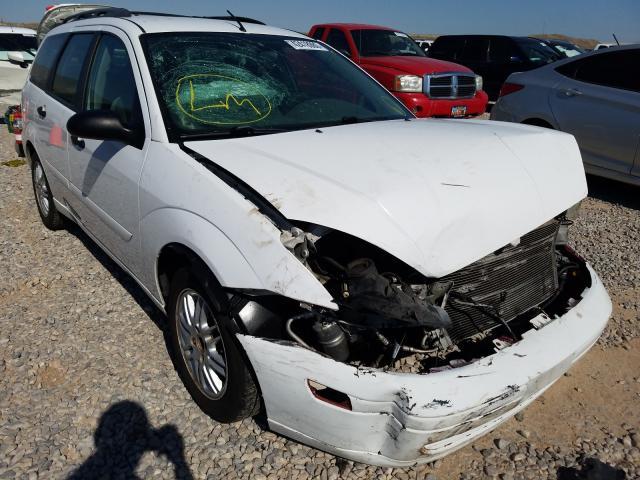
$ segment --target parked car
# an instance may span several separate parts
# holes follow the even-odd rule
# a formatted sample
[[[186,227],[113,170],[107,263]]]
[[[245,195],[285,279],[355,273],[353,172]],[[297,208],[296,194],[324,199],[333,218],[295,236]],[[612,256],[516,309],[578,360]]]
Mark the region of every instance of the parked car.
[[[490,101],[495,101],[498,97],[501,86],[509,75],[514,72],[531,70],[555,61],[562,57],[544,42],[526,37],[515,37],[495,35],[445,35],[437,38],[429,51],[429,56],[433,58],[456,62],[468,67],[483,78],[484,88],[488,95]]]
[[[45,13],[38,26],[37,35],[38,44],[40,44],[48,32],[55,27],[64,23],[70,16],[81,13],[86,11],[104,8],[109,8],[108,6],[96,4],[73,4],[69,3],[67,4],[50,5],[45,8]]]
[[[541,39],[533,38],[533,40],[537,40],[545,43],[552,48],[563,58],[567,58],[579,55],[586,52],[586,50],[570,42],[564,40],[554,39]]]
[[[21,90],[26,80],[28,69],[35,55],[36,49],[36,39],[34,30],[24,28],[5,26],[0,26],[0,93],[5,93]]]
[[[612,47],[613,47],[618,45],[614,43],[598,43],[594,48],[593,50],[595,51],[603,49],[611,48]]]
[[[567,132],[575,136],[581,150],[586,172],[640,185],[640,77],[632,74],[640,63],[640,45],[600,50],[528,72],[511,75],[503,87],[500,98],[492,111],[491,118],[497,120],[534,124]]]
[[[566,244],[570,223],[588,190],[578,149],[570,134],[487,121],[419,120],[398,100],[346,57],[307,36],[231,16],[219,20],[135,13],[110,9],[83,13],[49,32],[40,48],[23,93],[24,137],[38,212],[47,228],[62,228],[64,217],[75,222],[126,271],[167,315],[167,335],[174,366],[196,403],[216,420],[230,422],[264,410],[271,429],[317,448],[357,461],[390,466],[429,462],[476,439],[523,409],[564,373],[598,339],[611,311],[611,302],[596,272]],[[416,371],[399,374],[399,360],[413,355]]]
[[[420,48],[424,51],[427,52],[433,42],[433,40],[429,40],[419,39],[417,40],[415,40],[415,41]]]
[[[9,132],[15,136],[15,149],[16,153],[20,158],[25,156],[22,143],[22,134],[23,122],[21,109],[20,105],[13,105],[8,108],[2,117],[0,117],[0,123],[6,124]]]
[[[479,115],[485,112],[488,97],[483,90],[482,78],[467,68],[453,63],[429,59],[418,45],[407,34],[385,27],[367,25],[334,23],[313,26],[309,33],[311,37],[325,42],[352,60],[372,76],[399,99],[418,117],[462,117]]]

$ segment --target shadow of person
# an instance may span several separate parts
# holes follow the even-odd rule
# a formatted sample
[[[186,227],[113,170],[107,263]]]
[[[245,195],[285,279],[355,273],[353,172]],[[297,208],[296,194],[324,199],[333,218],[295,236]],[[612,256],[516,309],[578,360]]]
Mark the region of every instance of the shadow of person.
[[[625,480],[626,476],[624,470],[616,468],[604,463],[596,458],[584,458],[580,461],[581,469],[565,467],[560,467],[557,472],[557,480]]]
[[[68,480],[104,479],[138,479],[135,470],[144,453],[148,451],[165,456],[173,466],[176,479],[185,480],[192,480],[193,477],[184,457],[184,446],[182,437],[173,425],[166,425],[158,429],[151,428],[144,407],[132,401],[122,401],[113,405],[102,414],[94,436],[96,450],[82,465],[69,475]]]

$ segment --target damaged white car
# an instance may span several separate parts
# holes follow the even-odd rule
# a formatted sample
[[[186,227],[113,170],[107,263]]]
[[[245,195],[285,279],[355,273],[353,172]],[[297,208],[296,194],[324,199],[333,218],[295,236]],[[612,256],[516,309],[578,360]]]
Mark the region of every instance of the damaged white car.
[[[525,407],[565,372],[595,342],[608,320],[612,304],[597,274],[568,245],[570,227],[587,189],[580,153],[572,136],[540,128],[485,121],[419,120],[368,75],[330,47],[293,32],[268,27],[249,19],[230,17],[217,20],[134,13],[118,8],[80,14],[50,32],[42,44],[23,95],[24,145],[32,167],[36,204],[46,226],[62,228],[64,216],[76,222],[141,285],[154,302],[167,313],[172,354],[176,369],[197,404],[216,421],[234,421],[264,410],[272,430],[336,455],[378,465],[400,466],[429,462],[475,439]]]

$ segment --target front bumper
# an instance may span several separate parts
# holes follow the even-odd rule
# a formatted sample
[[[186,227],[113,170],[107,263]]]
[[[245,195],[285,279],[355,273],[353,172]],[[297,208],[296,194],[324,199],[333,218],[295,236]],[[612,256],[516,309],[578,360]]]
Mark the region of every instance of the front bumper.
[[[392,92],[396,97],[419,118],[428,117],[451,117],[452,107],[462,106],[466,106],[466,116],[476,116],[484,113],[488,102],[488,96],[484,91],[480,91],[472,98],[452,100],[442,99],[431,99],[423,93],[408,93]]]
[[[432,461],[463,446],[491,430],[526,406],[542,393],[591,347],[603,330],[611,312],[611,302],[597,274],[589,267],[593,285],[584,291],[582,300],[569,312],[538,330],[531,330],[516,344],[466,366],[436,373],[420,374],[391,373],[375,369],[360,369],[333,360],[288,342],[273,341],[244,335],[238,336],[250,359],[257,376],[264,400],[270,427],[275,431],[309,445],[355,461],[384,466],[405,466]],[[352,406],[352,411],[320,401],[308,390],[309,379],[349,395]]]

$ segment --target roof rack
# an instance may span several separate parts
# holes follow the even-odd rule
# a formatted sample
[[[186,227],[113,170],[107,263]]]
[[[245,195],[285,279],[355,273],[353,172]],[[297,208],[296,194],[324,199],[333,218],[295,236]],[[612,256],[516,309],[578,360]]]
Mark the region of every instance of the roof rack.
[[[121,18],[126,18],[134,16],[143,15],[170,17],[193,18],[198,18],[218,20],[226,20],[235,22],[239,20],[243,23],[248,23],[252,24],[265,25],[262,21],[246,17],[228,16],[195,16],[156,12],[136,11],[131,11],[125,8],[112,7],[106,8],[99,8],[78,13],[70,16],[64,19],[64,23],[80,20],[104,17]]]
[[[98,8],[77,13],[68,17],[64,19],[62,23],[66,23],[78,20],[90,19],[102,17],[115,17],[120,18],[131,17],[134,13],[124,8],[108,7],[106,8]]]

